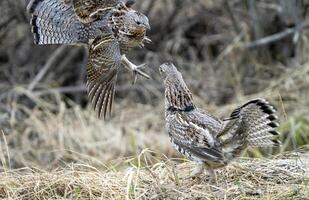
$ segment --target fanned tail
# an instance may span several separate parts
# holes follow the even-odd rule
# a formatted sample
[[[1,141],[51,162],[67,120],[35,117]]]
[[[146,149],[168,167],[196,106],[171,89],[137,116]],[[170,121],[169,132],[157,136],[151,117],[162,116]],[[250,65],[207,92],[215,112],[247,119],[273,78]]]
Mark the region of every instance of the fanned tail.
[[[280,142],[273,137],[280,134],[275,129],[280,125],[276,122],[277,118],[274,107],[269,104],[265,99],[256,99],[250,101],[242,106],[234,110],[228,119],[225,120],[228,122],[224,129],[218,136],[218,137],[222,143],[223,149],[227,158],[230,159],[240,156],[244,149],[249,146],[254,147],[260,147],[279,146]]]
[[[65,4],[63,0],[32,0],[28,5],[27,10],[32,16],[30,22],[32,26],[32,31],[34,35],[34,40],[35,44],[63,44],[80,43],[87,42],[87,37],[80,34],[80,31],[86,27],[80,22],[77,19],[71,5]]]
[[[273,139],[274,136],[280,135],[280,133],[275,130],[279,125],[277,121],[278,117],[275,114],[276,111],[273,106],[270,105],[267,101],[263,99],[259,99],[258,101],[257,99],[256,105],[258,106],[260,115],[256,115],[249,113],[248,114],[248,122],[253,125],[251,126],[250,127],[248,133],[248,140],[249,146],[258,147],[279,146],[280,146],[280,141],[276,140],[278,139]]]

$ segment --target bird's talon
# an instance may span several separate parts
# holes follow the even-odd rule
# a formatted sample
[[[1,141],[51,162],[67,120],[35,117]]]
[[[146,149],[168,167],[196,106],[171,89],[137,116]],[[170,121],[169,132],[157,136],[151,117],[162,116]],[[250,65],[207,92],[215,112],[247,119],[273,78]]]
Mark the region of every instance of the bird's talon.
[[[146,74],[146,73],[141,70],[141,69],[145,68],[146,64],[142,64],[138,66],[137,66],[129,61],[124,54],[122,57],[122,61],[125,67],[131,71],[132,71],[133,75],[133,84],[135,83],[137,79],[137,75],[141,75],[143,77],[147,79],[150,79],[150,76]]]
[[[142,64],[138,66],[136,66],[136,70],[144,69],[147,65],[148,64]]]
[[[136,83],[137,79],[137,75],[135,71],[133,72],[133,76],[132,85],[134,85]]]
[[[146,37],[144,37],[144,41],[147,43],[152,43],[152,40],[150,38]]]
[[[151,79],[149,78],[151,77],[144,72],[139,69],[139,68],[143,68],[145,66],[143,65],[141,66],[140,66],[137,68],[133,70],[133,84],[135,84],[137,80],[137,75],[139,75],[147,79]]]

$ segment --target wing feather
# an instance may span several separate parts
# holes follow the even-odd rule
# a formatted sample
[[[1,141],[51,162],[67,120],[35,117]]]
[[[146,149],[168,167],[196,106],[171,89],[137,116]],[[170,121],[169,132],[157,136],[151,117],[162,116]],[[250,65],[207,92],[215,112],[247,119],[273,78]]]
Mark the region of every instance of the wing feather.
[[[92,22],[99,16],[106,15],[104,14],[108,13],[120,3],[124,3],[124,5],[131,6],[134,2],[126,0],[72,0],[72,5],[73,3],[74,10],[80,21],[84,23],[88,23]]]
[[[114,96],[114,85],[116,81],[118,70],[121,64],[121,57],[119,45],[115,38],[111,35],[106,35],[96,39],[90,47],[89,54],[89,59],[87,67],[87,83],[88,95],[90,99],[92,105],[95,111],[101,119],[103,115],[105,119],[109,117],[111,113],[113,100]]]
[[[192,157],[196,157],[205,160],[215,162],[220,162],[218,163],[224,162],[224,158],[220,147],[215,136],[218,134],[211,128],[207,127],[207,123],[204,123],[205,121],[214,120],[218,123],[212,125],[217,126],[219,131],[221,127],[221,123],[215,119],[208,119],[210,116],[204,114],[196,111],[189,114],[180,112],[175,115],[175,123],[173,123],[173,127],[171,127],[169,133],[174,143],[189,152]]]
[[[75,7],[73,5],[73,0],[31,0],[27,7],[28,12],[31,14],[31,19],[32,31],[34,35],[34,42],[37,44],[69,44],[84,43],[88,43],[90,39],[94,39],[103,32],[107,31],[111,31],[108,26],[108,17],[103,17],[96,21],[90,24],[88,22],[87,24],[82,21],[75,11]]]

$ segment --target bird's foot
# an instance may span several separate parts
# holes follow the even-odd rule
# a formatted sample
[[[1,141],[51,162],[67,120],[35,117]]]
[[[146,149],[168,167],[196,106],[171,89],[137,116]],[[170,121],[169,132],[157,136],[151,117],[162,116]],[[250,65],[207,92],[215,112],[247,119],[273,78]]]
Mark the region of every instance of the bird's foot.
[[[212,169],[208,169],[205,171],[207,171],[210,177],[209,179],[209,183],[217,184],[217,179],[216,172]]]
[[[196,167],[193,170],[188,177],[185,177],[189,179],[195,178],[193,179],[199,178],[205,171],[205,174],[209,176],[209,183],[213,184],[217,184],[217,179],[215,171],[212,169],[205,167],[205,164],[201,162],[202,163],[198,163]]]
[[[138,65],[138,66],[134,64],[127,59],[125,55],[123,55],[122,58],[122,62],[126,68],[130,70],[131,72],[132,70],[133,76],[133,84],[135,84],[137,79],[137,75],[141,75],[143,77],[147,79],[150,79],[150,76],[146,74],[146,73],[141,70],[141,69],[145,68],[146,64]]]
[[[133,84],[135,84],[137,79],[137,75],[139,75],[147,79],[150,79],[150,76],[146,74],[146,73],[141,70],[141,69],[145,68],[146,64],[142,64],[137,66],[135,65],[132,71],[133,73]]]
[[[190,175],[185,177],[187,179],[194,179],[199,177],[204,171],[204,163],[198,163],[196,167],[191,171],[193,172],[190,172]]]

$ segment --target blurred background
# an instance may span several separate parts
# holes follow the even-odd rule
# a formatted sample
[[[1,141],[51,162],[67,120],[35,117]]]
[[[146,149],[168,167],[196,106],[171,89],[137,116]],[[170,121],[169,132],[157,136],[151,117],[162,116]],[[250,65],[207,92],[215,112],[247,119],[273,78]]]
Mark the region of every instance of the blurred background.
[[[164,112],[164,90],[158,71],[159,64],[171,60],[179,69],[192,92],[198,106],[221,117],[226,117],[234,108],[250,99],[259,97],[268,99],[277,109],[281,124],[280,128],[282,145],[281,149],[249,149],[245,156],[260,157],[292,150],[309,143],[309,31],[309,0],[196,0],[192,1],[174,0],[139,0],[134,7],[149,17],[152,28],[148,35],[154,41],[141,50],[137,48],[128,54],[129,59],[136,64],[147,63],[146,72],[152,76],[151,80],[139,79],[136,85],[131,85],[132,75],[124,69],[118,79],[113,113],[113,117],[107,121],[99,120],[89,105],[85,88],[87,55],[87,50],[82,47],[61,45],[37,46],[33,44],[33,38],[29,21],[29,16],[26,12],[27,0],[0,0],[0,159],[3,167],[16,168],[29,166],[47,169],[52,169],[67,163],[87,163],[96,166],[106,166],[119,163],[137,155],[146,148],[169,157],[181,157],[172,147],[165,131]]]

